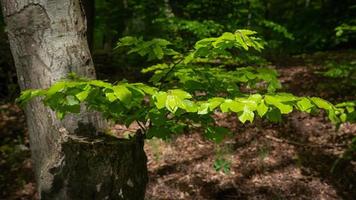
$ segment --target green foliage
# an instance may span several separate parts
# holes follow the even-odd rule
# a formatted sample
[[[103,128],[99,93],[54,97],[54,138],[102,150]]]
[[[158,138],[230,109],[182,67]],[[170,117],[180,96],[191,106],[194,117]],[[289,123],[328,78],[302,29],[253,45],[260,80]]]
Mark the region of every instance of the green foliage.
[[[150,85],[142,83],[128,83],[124,81],[114,84],[97,80],[87,80],[70,74],[67,80],[63,80],[46,89],[24,91],[17,101],[22,105],[36,97],[42,97],[44,103],[57,113],[58,118],[62,119],[69,113],[78,113],[85,109],[101,112],[108,119],[128,126],[134,122],[138,123],[147,139],[156,138],[168,139],[174,134],[183,133],[186,129],[190,130],[196,128],[202,129],[205,137],[217,143],[221,143],[226,138],[231,136],[232,132],[227,128],[218,126],[213,118],[214,114],[220,112],[235,115],[241,123],[253,123],[256,118],[263,118],[275,123],[282,121],[282,116],[296,110],[301,112],[314,113],[321,109],[327,113],[329,119],[336,125],[348,121],[355,121],[355,102],[347,102],[335,105],[318,97],[298,97],[291,94],[278,92],[281,87],[275,70],[264,67],[240,67],[237,60],[252,51],[258,52],[262,50],[264,42],[256,36],[256,32],[244,29],[233,32],[225,32],[221,36],[202,39],[195,43],[194,48],[187,52],[178,52],[168,40],[156,38],[148,41],[136,37],[128,36],[120,39],[117,45],[117,49],[125,49],[128,54],[136,54],[147,59],[153,65],[143,69],[142,73],[151,73]],[[230,161],[220,156],[214,162],[213,169],[226,173],[230,172]],[[286,30],[280,29],[282,33],[287,34]],[[272,23],[273,27],[281,28]]]
[[[195,44],[194,49],[195,49],[191,56],[198,57],[208,57],[210,58],[220,56],[231,56],[231,52],[227,51],[228,50],[234,48],[241,50],[246,50],[246,52],[250,48],[260,51],[263,49],[263,46],[260,38],[256,37],[256,32],[249,30],[237,30],[235,33],[227,32],[224,33],[219,37],[206,38],[199,41]],[[190,56],[188,59],[192,58]]]
[[[198,66],[189,64],[187,65],[182,63],[174,65],[167,65],[159,64],[145,70],[143,72],[154,71],[154,73],[150,80],[154,85],[159,86],[164,83],[165,87],[171,87],[176,85],[190,92],[199,91],[204,91],[211,96],[223,93],[226,95],[232,95],[240,93],[240,89],[244,86],[262,90],[267,86],[267,90],[272,92],[281,87],[281,86],[277,78],[277,74],[274,70],[266,68],[251,68],[253,67],[238,68],[234,70],[226,70],[225,68],[221,67]],[[164,76],[166,81],[162,84],[161,80]],[[169,72],[170,72],[166,77],[165,75]]]
[[[356,20],[353,19],[345,22],[344,22],[340,25],[335,28],[336,42],[339,43],[345,43],[349,41],[351,41],[356,38]],[[354,10],[356,8],[355,6]]]
[[[356,31],[356,25],[342,24],[341,25],[335,28],[336,35],[337,37],[341,37],[346,34],[355,33]]]
[[[352,87],[356,87],[356,61],[352,61],[350,62],[344,62],[340,63],[332,62],[327,62],[326,65],[326,70],[325,70],[318,72],[320,74],[326,77],[341,81],[342,82],[338,82],[338,84],[343,83],[341,84],[347,85]]]
[[[248,50],[260,51],[263,47],[254,31],[244,30],[239,30],[233,33],[226,32],[219,37],[202,39],[195,44],[194,48],[188,54],[178,53],[174,50],[167,47],[170,43],[166,40],[154,39],[147,42],[133,37],[126,37],[120,40],[118,46],[128,48],[128,53],[136,53],[149,59],[160,60],[164,63],[154,65],[145,69],[144,73],[153,72],[151,80],[153,86],[142,83],[133,83],[121,82],[114,84],[97,80],[88,80],[71,75],[69,79],[61,81],[46,89],[24,91],[18,99],[19,104],[23,104],[36,97],[43,97],[43,102],[57,113],[61,120],[69,113],[79,113],[82,107],[101,112],[105,117],[114,121],[128,125],[135,121],[141,124],[149,124],[148,130],[142,127],[147,139],[148,137],[169,138],[171,134],[181,133],[187,128],[202,128],[206,137],[216,142],[220,142],[232,134],[226,128],[216,126],[213,116],[215,112],[220,112],[235,115],[241,123],[253,122],[256,117],[265,118],[272,122],[281,122],[283,114],[288,114],[296,110],[309,113],[320,110],[325,110],[330,120],[336,124],[349,120],[349,115],[354,112],[355,104],[350,102],[336,105],[317,97],[298,97],[288,93],[281,93],[277,91],[280,87],[277,77],[277,73],[272,69],[247,67],[241,68],[232,68],[229,64],[233,63],[235,55]],[[220,163],[219,168],[224,168],[224,164]],[[162,49],[158,55],[156,48]],[[220,62],[216,67],[215,62]]]
[[[168,88],[177,86],[190,92],[198,91],[207,93],[212,96],[222,93],[231,94],[239,93],[239,87],[243,85],[257,88],[258,83],[264,82],[267,86],[268,91],[274,91],[281,87],[277,78],[277,73],[273,70],[266,68],[258,68],[248,67],[231,69],[230,65],[235,65],[237,62],[238,55],[252,49],[259,52],[263,47],[260,38],[256,37],[255,32],[247,30],[239,30],[234,33],[225,32],[221,37],[208,38],[200,40],[195,44],[194,49],[190,51],[184,56],[187,53],[178,53],[169,59],[164,60],[165,63],[159,63],[142,70],[143,73],[154,73],[150,80],[155,86],[163,87],[162,85]],[[127,46],[137,50],[136,45]],[[166,57],[170,56],[169,53]]]
[[[340,64],[332,62],[329,62],[326,67],[327,69],[328,70],[322,73],[322,74],[327,77],[334,78],[348,78],[355,79],[356,77],[356,61],[352,61],[354,62],[346,63],[342,63]]]
[[[171,45],[172,44],[168,41],[164,39],[153,39],[149,41],[143,41],[143,39],[129,36],[121,38],[117,44],[117,48],[124,47],[130,47],[130,49],[127,53],[127,54],[136,53],[143,57],[147,56],[148,57],[148,61],[157,59],[160,60],[166,55],[177,55],[178,53],[172,49],[167,46]]]
[[[239,120],[243,123],[247,121],[253,122],[255,116],[266,117],[272,121],[280,121],[281,114],[287,114],[295,110],[306,112],[318,109],[323,109],[328,113],[329,119],[335,123],[339,123],[345,120],[343,116],[346,112],[354,112],[355,104],[340,104],[336,106],[322,99],[314,97],[297,97],[291,94],[283,93],[279,93],[263,95],[258,94],[248,95],[233,98],[228,98],[216,97],[205,100],[196,100],[198,97],[180,89],[175,89],[164,91],[158,91],[158,89],[141,83],[119,83],[113,85],[109,83],[97,80],[79,81],[68,81],[58,82],[48,89],[44,90],[28,90],[23,93],[17,101],[22,104],[37,96],[44,96],[43,100],[45,104],[57,112],[59,118],[63,118],[67,113],[79,113],[81,103],[84,103],[88,109],[102,112],[105,117],[122,123],[129,124],[135,120],[143,122],[151,121],[153,127],[167,127],[167,134],[171,131],[169,126],[179,123],[188,123],[189,120],[197,121],[203,125],[208,125],[206,135],[210,138],[216,141],[221,141],[220,135],[229,135],[227,130],[221,128],[213,127],[205,121],[204,117],[200,118],[200,116],[211,115],[215,112],[233,113],[237,115]],[[149,133],[159,137],[168,137],[165,135],[158,135],[166,132],[160,128],[156,133]]]
[[[321,1],[311,1],[299,0],[291,1],[271,0],[267,1],[253,0],[222,0],[218,1],[204,0],[176,1],[160,1],[136,0],[119,1],[109,0],[96,0],[96,43],[109,43],[115,41],[119,37],[130,35],[144,35],[146,39],[160,37],[170,40],[182,50],[190,49],[194,41],[214,36],[240,28],[257,30],[268,43],[271,50],[288,50],[292,52],[298,52],[312,50],[328,49],[341,44],[354,43],[356,38],[354,33],[356,6],[352,0],[338,1],[329,0]]]
[[[272,21],[267,20],[263,20],[260,22],[261,26],[265,26],[267,28],[271,29],[272,31],[281,35],[285,38],[290,40],[294,40],[294,38],[293,34],[288,31],[286,27],[283,26]]]
[[[255,36],[256,32],[248,30],[238,30],[234,33],[226,32],[219,37],[215,37],[207,38],[200,40],[194,45],[194,49],[189,55],[184,58],[184,63],[186,64],[190,62],[195,58],[222,58],[226,57],[230,58],[233,56],[233,52],[229,51],[231,49],[236,49],[242,51],[246,51],[250,49],[254,49],[257,51],[261,51],[263,48],[263,43],[259,37]],[[130,36],[127,36],[120,39],[118,43],[116,48],[124,47],[128,47],[130,49],[126,54],[136,53],[142,56],[148,56],[148,60],[163,59],[165,55],[169,56],[180,55],[176,51],[168,47],[172,43],[164,39],[153,39],[149,41],[143,41],[143,39]]]
[[[356,105],[356,101],[351,101],[347,102],[344,102],[336,105],[336,109],[337,107],[340,111],[341,110],[340,118],[342,122],[347,122],[345,121],[354,122],[352,123],[356,122],[356,111],[355,109]]]
[[[259,27],[263,32],[264,37],[266,41],[268,44],[268,48],[271,52],[276,50],[286,48],[282,46],[284,45],[282,44],[287,43],[293,42],[295,38],[293,34],[291,32],[290,33],[286,27],[275,22],[266,19],[262,19],[257,22]]]
[[[230,162],[226,160],[221,158],[222,159],[217,159],[214,161],[214,165],[213,166],[216,171],[222,171],[226,174],[228,174],[229,173],[231,169],[230,168]]]
[[[160,18],[155,20],[154,23],[155,23],[162,27],[162,29],[170,35],[170,38],[175,37],[175,41],[189,42],[220,34],[223,32],[224,26],[212,20],[204,20],[200,21],[196,20],[191,20],[183,19],[175,17],[171,17],[167,18]],[[191,38],[185,38],[189,36]],[[188,45],[183,45],[186,46]]]

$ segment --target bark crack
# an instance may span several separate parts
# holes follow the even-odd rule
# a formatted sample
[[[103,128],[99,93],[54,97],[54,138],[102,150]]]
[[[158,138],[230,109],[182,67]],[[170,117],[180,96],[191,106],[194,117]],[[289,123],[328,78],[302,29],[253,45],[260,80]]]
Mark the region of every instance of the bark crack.
[[[36,3],[30,3],[18,10],[10,14],[5,15],[7,27],[9,34],[12,34],[22,36],[26,35],[31,36],[36,33],[40,33],[44,30],[50,28],[50,19],[45,7],[40,4]]]
[[[31,6],[37,7],[37,6],[41,8],[42,10],[46,10],[44,6],[39,3],[37,3],[31,2],[24,6],[20,9],[14,12],[9,14],[5,14],[5,18],[9,18],[17,15],[22,13],[22,12],[28,8],[33,7]]]

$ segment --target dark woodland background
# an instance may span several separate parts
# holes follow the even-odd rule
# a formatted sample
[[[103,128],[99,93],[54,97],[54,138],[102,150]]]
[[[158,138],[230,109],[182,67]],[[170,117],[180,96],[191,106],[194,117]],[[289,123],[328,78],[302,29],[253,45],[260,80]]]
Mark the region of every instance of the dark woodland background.
[[[265,42],[265,50],[257,56],[244,58],[244,65],[269,66],[277,69],[285,90],[297,95],[319,96],[334,103],[348,100],[355,101],[356,93],[356,2],[352,0],[209,0],[89,0],[83,2],[88,22],[88,42],[91,49],[98,78],[113,82],[124,79],[131,81],[147,82],[148,76],[140,73],[142,67],[147,67],[151,63],[136,55],[127,55],[121,50],[113,50],[119,38],[130,35],[145,39],[162,38],[169,40],[182,52],[189,50],[197,40],[220,35],[225,32],[233,32],[237,29],[249,29],[257,31]],[[325,119],[325,115],[310,116],[299,113],[294,113],[278,124],[270,124],[260,120],[253,124],[245,125],[238,123],[236,119],[220,116],[219,122],[228,126],[238,133],[228,144],[223,147],[205,140],[197,133],[183,134],[168,141],[154,140],[148,141],[145,149],[149,159],[150,182],[147,193],[147,199],[352,199],[356,197],[356,177],[355,150],[347,158],[343,157],[356,133],[356,126],[349,123],[342,124],[338,130]],[[15,69],[6,35],[6,26],[0,18],[0,199],[36,199],[25,120],[22,111],[14,102],[19,93]],[[213,168],[214,159],[220,156],[230,160],[228,173],[218,172]],[[115,125],[112,129],[120,129],[122,125]]]

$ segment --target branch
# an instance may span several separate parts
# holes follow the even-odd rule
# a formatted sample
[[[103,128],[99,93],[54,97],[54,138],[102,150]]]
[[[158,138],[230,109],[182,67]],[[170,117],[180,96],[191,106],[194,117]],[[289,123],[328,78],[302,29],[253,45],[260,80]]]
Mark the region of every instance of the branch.
[[[143,126],[145,125],[140,124],[142,123],[137,120],[135,120],[136,122],[140,127],[145,134],[147,131],[145,127]]]
[[[161,78],[159,79],[161,80],[157,81],[162,83],[174,69],[174,68],[184,60],[184,58],[181,58],[178,62],[174,63],[174,64],[165,75]],[[158,89],[160,90],[161,89],[163,84],[161,84]]]

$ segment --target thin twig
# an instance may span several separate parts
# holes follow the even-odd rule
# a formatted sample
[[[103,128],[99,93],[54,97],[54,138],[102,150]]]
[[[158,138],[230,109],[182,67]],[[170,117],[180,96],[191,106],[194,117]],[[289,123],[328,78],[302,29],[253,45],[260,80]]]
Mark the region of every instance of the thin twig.
[[[162,82],[161,83],[159,87],[159,91],[161,89],[163,84],[162,85],[163,80],[164,82],[165,80],[168,76],[178,64],[180,64],[184,59],[185,58],[181,58],[178,62],[174,63],[174,64],[165,75],[161,78],[160,78],[158,82]]]
[[[140,127],[145,134],[147,130],[146,129],[138,120],[135,120]]]

